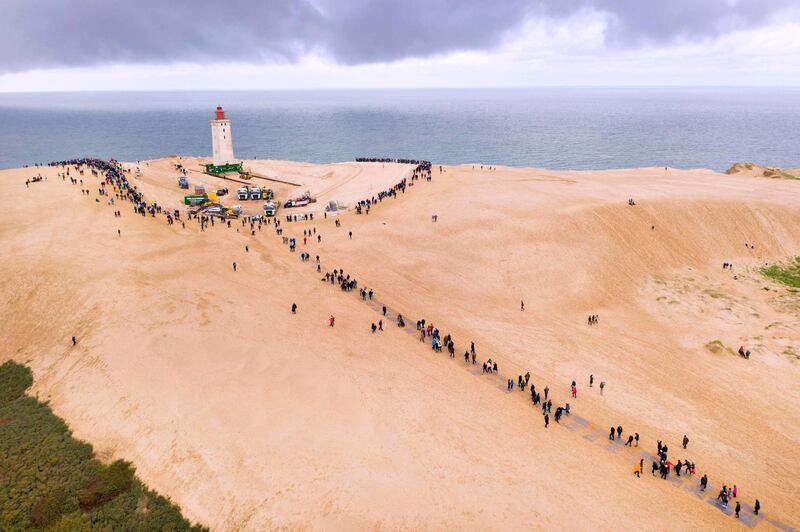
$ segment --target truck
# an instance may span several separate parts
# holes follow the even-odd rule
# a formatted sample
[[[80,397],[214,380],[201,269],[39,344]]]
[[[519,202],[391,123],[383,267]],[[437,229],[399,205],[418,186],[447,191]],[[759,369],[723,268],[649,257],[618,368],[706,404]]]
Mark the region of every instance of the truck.
[[[250,199],[255,200],[261,199],[262,193],[262,189],[258,187],[254,187],[250,189]]]
[[[300,207],[308,205],[311,202],[309,198],[305,197],[300,197],[302,198],[298,198],[287,200],[284,204],[284,208]]]
[[[248,187],[246,185],[245,187],[239,188],[237,191],[237,195],[239,200],[248,200],[250,196],[250,192]]]
[[[184,176],[180,176],[178,180],[179,187],[182,189],[187,189],[189,188],[189,184],[187,178]]]
[[[184,201],[185,205],[189,205],[191,206],[198,205],[202,205],[208,201],[208,197],[205,195],[188,195],[184,197]]]
[[[265,216],[270,217],[275,216],[277,211],[277,206],[274,202],[270,201],[268,201],[264,203],[263,208]]]
[[[269,201],[273,200],[274,196],[272,189],[264,188],[266,189],[262,189],[262,199]]]

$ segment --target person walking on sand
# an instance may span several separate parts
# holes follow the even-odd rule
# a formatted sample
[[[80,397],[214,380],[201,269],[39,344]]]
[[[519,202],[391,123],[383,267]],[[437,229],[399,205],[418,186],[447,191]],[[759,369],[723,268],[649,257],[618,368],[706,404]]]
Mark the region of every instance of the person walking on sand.
[[[736,519],[739,519],[739,515],[741,510],[741,505],[739,501],[737,501],[735,507],[735,515]]]
[[[605,382],[603,381],[601,381],[600,386],[600,394],[603,395],[603,391],[605,386]]]
[[[524,301],[521,301],[520,303],[520,307],[521,311],[524,311]]]
[[[76,337],[74,336],[72,336],[71,341],[72,341],[72,345],[75,346],[76,346]]]
[[[373,335],[376,331],[377,327],[374,322],[371,325],[371,331]]]
[[[682,444],[684,449],[686,449],[689,442],[688,436],[686,435],[683,436]]]
[[[761,507],[760,501],[757,499],[756,498],[754,505],[754,514],[757,515],[758,515]]]
[[[549,415],[546,413],[545,412],[544,418],[545,428],[548,428],[549,422]]]
[[[387,310],[387,308],[384,304],[382,307],[382,312],[383,316],[386,316]]]
[[[593,374],[590,374],[589,383],[589,387],[591,387],[593,386],[593,382],[594,378],[593,379]]]
[[[635,433],[634,440],[635,438],[635,446],[638,447],[639,445],[639,440],[640,438],[638,433]]]
[[[632,447],[632,445],[634,438],[632,435],[629,435],[629,437],[625,445],[625,446]]]
[[[617,428],[617,435],[618,439],[621,439],[621,437],[623,430],[620,424]]]
[[[350,231],[349,234],[349,238],[352,239],[352,231]]]
[[[571,390],[572,398],[576,398],[577,390],[576,386],[574,383],[571,388]]]
[[[332,314],[329,318],[329,326],[332,327],[334,326],[335,319],[333,315]]]
[[[291,307],[291,310],[292,314],[296,314],[297,307],[296,303],[293,303]]]
[[[640,478],[642,470],[642,465],[641,461],[635,465],[635,468],[634,473],[637,478]]]
[[[707,487],[708,481],[707,475],[705,474],[701,477],[700,482],[701,491],[705,491]]]
[[[609,439],[609,440],[614,441],[615,437],[615,430],[613,426],[610,428]]]
[[[544,397],[546,401],[548,398],[549,391],[549,387],[547,385],[544,389]]]

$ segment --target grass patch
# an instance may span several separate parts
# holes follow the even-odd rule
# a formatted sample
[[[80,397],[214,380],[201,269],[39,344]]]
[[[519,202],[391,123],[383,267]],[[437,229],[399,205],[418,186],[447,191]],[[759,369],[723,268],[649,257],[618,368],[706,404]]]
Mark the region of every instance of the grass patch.
[[[725,346],[720,340],[715,340],[708,343],[704,346],[707,350],[715,354],[718,354],[726,352],[732,355],[737,355],[734,350],[729,347]]]
[[[778,168],[766,168],[763,172],[764,177],[775,179],[785,179],[796,180],[800,179],[800,177],[794,175],[782,169]]]
[[[720,340],[715,340],[706,344],[705,343],[705,348],[709,351],[715,354],[722,353],[725,349],[725,347]]]
[[[800,355],[793,347],[789,346],[784,349],[783,354],[792,359],[799,360],[800,360]]]
[[[728,297],[725,293],[712,289],[705,289],[704,292],[712,298],[717,299],[725,299]]]
[[[762,268],[760,270],[763,275],[775,281],[795,289],[800,288],[800,257],[795,257],[794,259],[784,263],[773,264]]]
[[[0,419],[9,421],[0,424],[0,530],[24,530],[43,529],[63,531],[102,530],[140,530],[201,531],[202,527],[190,524],[170,501],[147,488],[136,476],[132,464],[120,460],[106,466],[95,459],[90,445],[74,438],[64,421],[54,415],[47,404],[25,394],[33,381],[30,369],[13,361],[0,365]],[[147,501],[145,512],[141,511],[142,498]]]

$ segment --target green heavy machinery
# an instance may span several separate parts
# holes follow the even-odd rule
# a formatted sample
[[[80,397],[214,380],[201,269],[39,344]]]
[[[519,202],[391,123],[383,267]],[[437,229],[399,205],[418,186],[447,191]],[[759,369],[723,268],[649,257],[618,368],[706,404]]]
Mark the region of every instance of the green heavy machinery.
[[[206,173],[213,175],[218,175],[231,172],[235,172],[239,173],[243,172],[242,163],[229,163],[221,165],[207,164],[205,165],[205,169]]]

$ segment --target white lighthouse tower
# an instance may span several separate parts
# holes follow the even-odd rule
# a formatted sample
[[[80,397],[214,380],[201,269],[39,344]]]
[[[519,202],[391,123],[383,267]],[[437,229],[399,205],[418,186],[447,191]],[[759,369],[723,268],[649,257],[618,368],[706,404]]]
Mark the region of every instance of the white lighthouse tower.
[[[211,120],[212,148],[213,165],[217,166],[221,166],[234,163],[234,158],[230,120],[226,119],[223,108],[218,105],[216,109],[216,115],[214,120]]]

